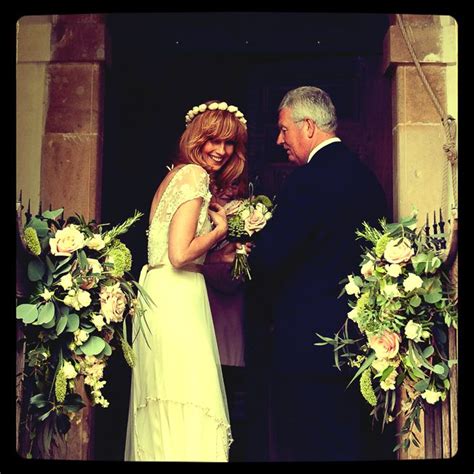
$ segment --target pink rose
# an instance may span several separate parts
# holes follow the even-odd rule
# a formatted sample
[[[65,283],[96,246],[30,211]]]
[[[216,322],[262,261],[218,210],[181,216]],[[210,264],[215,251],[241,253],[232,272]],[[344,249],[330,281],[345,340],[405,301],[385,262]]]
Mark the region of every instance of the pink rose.
[[[399,244],[400,239],[393,239],[389,241],[384,252],[384,256],[385,260],[392,264],[399,263],[408,262],[413,255],[414,255],[414,251],[411,245],[411,242],[405,237]]]
[[[108,324],[111,322],[120,322],[123,320],[123,316],[126,306],[126,297],[119,287],[119,283],[111,286],[102,286],[100,294],[101,312],[104,316]]]
[[[394,357],[398,354],[399,348],[399,344],[401,340],[399,334],[387,330],[380,335],[369,336],[369,345],[376,353],[377,359],[390,359]]]
[[[245,220],[245,229],[247,233],[251,236],[255,232],[261,230],[266,224],[266,220],[264,215],[258,210],[254,210]]]
[[[243,200],[233,200],[225,204],[224,208],[227,216],[237,215],[243,204]]]

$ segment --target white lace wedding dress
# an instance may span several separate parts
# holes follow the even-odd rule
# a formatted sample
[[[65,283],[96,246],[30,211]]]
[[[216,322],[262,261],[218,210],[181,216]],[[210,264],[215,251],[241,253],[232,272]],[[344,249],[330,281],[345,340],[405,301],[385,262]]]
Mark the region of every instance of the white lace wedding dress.
[[[144,266],[140,276],[141,283],[156,305],[147,308],[146,319],[150,331],[144,326],[133,344],[136,357],[136,364],[132,372],[131,394],[125,451],[125,460],[155,461],[227,461],[231,435],[226,398],[213,324],[204,277],[201,273],[175,269],[170,263],[168,256],[168,230],[173,215],[181,204],[197,197],[203,198],[196,233],[197,237],[211,231],[211,224],[207,212],[210,198],[208,174],[199,165],[189,164],[177,170],[162,195],[149,228],[148,245],[148,265]],[[202,264],[205,259],[204,255],[192,263]],[[135,336],[138,324],[134,325],[133,331]],[[151,347],[146,346],[145,337]]]

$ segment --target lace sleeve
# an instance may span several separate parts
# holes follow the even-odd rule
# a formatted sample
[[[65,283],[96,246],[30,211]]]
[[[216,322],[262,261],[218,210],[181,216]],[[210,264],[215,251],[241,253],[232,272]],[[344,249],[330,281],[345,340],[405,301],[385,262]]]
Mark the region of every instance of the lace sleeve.
[[[173,187],[168,204],[167,209],[168,219],[170,220],[178,208],[184,203],[201,196],[207,205],[211,196],[209,190],[209,176],[205,170],[198,165],[191,164],[184,167],[180,170],[173,183]]]

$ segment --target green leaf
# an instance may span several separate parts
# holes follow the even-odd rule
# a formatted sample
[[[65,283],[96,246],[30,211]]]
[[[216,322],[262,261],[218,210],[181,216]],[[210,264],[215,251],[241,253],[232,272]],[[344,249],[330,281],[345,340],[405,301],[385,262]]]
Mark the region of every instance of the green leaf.
[[[36,259],[31,261],[30,261],[27,268],[27,272],[29,280],[33,282],[41,280],[44,274],[46,269],[44,263],[41,261]]]
[[[347,387],[349,387],[356,378],[362,374],[365,370],[367,368],[371,366],[372,362],[376,357],[376,354],[373,350],[361,366],[353,377],[348,384]]]
[[[85,343],[80,346],[82,351],[87,355],[91,356],[99,354],[103,350],[105,346],[105,342],[102,338],[95,336],[91,336]]]
[[[54,327],[56,323],[55,319],[53,318],[47,323],[42,324],[41,326],[46,329],[50,329]],[[53,338],[53,335],[49,336]]]
[[[38,310],[36,305],[28,304],[22,304],[16,307],[16,319],[22,319],[25,324],[29,324],[35,321],[38,317]]]
[[[410,302],[409,302],[411,306],[416,308],[417,307],[421,304],[421,299],[418,295],[414,295],[410,300]]]
[[[419,392],[423,392],[428,388],[429,384],[429,380],[427,379],[417,382],[414,386],[414,388]]]
[[[40,393],[36,395],[35,395],[30,398],[30,405],[31,405],[37,408],[42,408],[46,406],[50,403],[45,394],[41,393]]]
[[[64,210],[63,208],[59,208],[61,209],[52,210],[48,210],[42,213],[42,216],[47,219],[55,220],[61,215]]]
[[[72,254],[71,256],[65,257],[61,262],[57,264],[56,269],[54,274],[56,275],[60,273],[59,270],[65,266],[65,265],[69,263],[72,258]]]
[[[67,316],[68,319],[66,329],[67,332],[75,332],[79,327],[80,322],[79,317],[77,314],[72,313]]]
[[[54,303],[50,301],[42,305],[39,309],[39,313],[37,323],[39,325],[46,324],[50,322],[54,317],[55,313],[55,310]]]
[[[67,315],[62,315],[58,320],[56,326],[56,333],[58,336],[63,332],[66,327],[68,320],[68,319]]]
[[[104,348],[96,357],[100,358],[104,357],[108,357],[112,355],[112,347],[105,341],[104,340],[105,345]]]
[[[443,379],[447,377],[449,373],[449,369],[447,365],[443,362],[440,363],[435,365],[433,369],[433,370],[436,374],[440,375],[440,378]]]
[[[425,358],[427,358],[431,356],[434,352],[434,348],[433,346],[429,346],[425,348],[422,353]]]
[[[77,252],[79,263],[81,270],[87,270],[89,266],[88,263],[86,255],[86,254],[83,249],[77,251]]]

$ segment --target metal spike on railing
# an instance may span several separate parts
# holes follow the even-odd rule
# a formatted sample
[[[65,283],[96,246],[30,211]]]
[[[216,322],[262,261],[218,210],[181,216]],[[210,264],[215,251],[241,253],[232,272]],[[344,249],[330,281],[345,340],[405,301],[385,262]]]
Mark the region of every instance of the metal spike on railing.
[[[25,213],[26,222],[27,224],[30,220],[32,216],[31,212],[31,208],[30,203],[31,205],[31,201],[29,198],[28,203],[27,211]]]
[[[428,212],[426,216],[425,233],[428,238],[430,234],[429,219]]]

